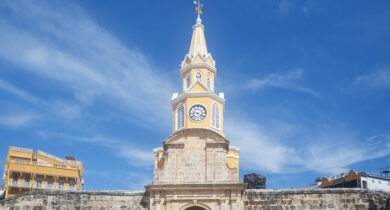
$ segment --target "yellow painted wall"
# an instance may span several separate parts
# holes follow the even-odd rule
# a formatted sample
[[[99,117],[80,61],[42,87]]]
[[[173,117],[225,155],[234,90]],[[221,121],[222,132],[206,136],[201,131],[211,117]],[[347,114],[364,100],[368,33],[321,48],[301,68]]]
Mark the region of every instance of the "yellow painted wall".
[[[234,150],[230,150],[229,152],[228,150],[228,155],[235,156],[233,157],[228,156],[227,159],[229,168],[239,168],[239,158],[235,158],[238,157],[239,157],[239,152]]]
[[[224,109],[223,104],[209,97],[195,97],[191,98],[187,98],[182,101],[180,101],[184,104],[185,112],[185,127],[183,128],[207,128],[212,129],[224,135],[223,132],[223,115]],[[194,104],[199,104],[203,105],[206,109],[207,110],[207,114],[206,118],[202,121],[200,122],[196,122],[192,121],[188,115],[189,110]],[[216,102],[219,105],[221,117],[220,125],[221,129],[217,129],[211,126],[211,114],[212,104]],[[173,106],[173,128],[175,132],[176,109],[177,105],[181,103],[179,102]]]
[[[207,73],[210,73],[212,80],[211,91],[214,92],[214,88],[215,76],[214,72],[211,71],[206,68],[194,68],[190,70],[188,70],[184,75],[183,73],[182,80],[183,87],[182,85],[183,91],[184,92],[188,91],[187,90],[186,83],[186,78],[187,74],[190,74],[190,86],[194,83],[195,79],[195,74],[197,71],[201,71],[202,73],[202,82],[207,88]],[[204,91],[206,91],[205,89]],[[188,92],[190,92],[189,90]]]
[[[165,160],[165,153],[161,151],[156,153],[155,154],[155,169],[161,169],[164,164]],[[162,157],[164,158],[161,158]]]
[[[51,157],[57,158],[56,157],[46,153],[50,157],[39,154],[35,154],[32,150],[14,147],[10,147],[9,150],[4,168],[6,177],[2,186],[7,192],[7,197],[9,197],[22,192],[29,188],[8,186],[9,181],[13,182],[13,176],[14,174],[18,175],[18,184],[24,184],[26,175],[30,177],[30,184],[35,187],[29,190],[35,190],[37,177],[42,177],[42,185],[47,185],[49,177],[53,179],[53,185],[55,186],[59,184],[59,180],[63,178],[65,189],[69,186],[70,181],[74,181],[76,190],[82,186],[83,169],[82,164],[79,160],[79,164],[62,162],[52,158]],[[23,150],[30,150],[30,152],[26,151],[20,151]]]

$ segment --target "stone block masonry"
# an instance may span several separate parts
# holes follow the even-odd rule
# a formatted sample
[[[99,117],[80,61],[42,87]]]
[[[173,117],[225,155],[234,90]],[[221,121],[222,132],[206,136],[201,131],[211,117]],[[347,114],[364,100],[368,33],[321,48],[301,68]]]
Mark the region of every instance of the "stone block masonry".
[[[273,190],[247,190],[244,203],[245,210],[306,210],[318,209],[353,210],[390,210],[389,200],[390,196],[386,196],[382,194],[366,190],[358,189],[347,189],[295,189]]]
[[[243,206],[237,209],[254,210],[306,210],[319,209],[323,210],[327,209],[342,210],[346,209],[361,210],[390,210],[390,197],[372,191],[357,189],[286,189],[284,190],[246,190],[243,197]],[[6,199],[0,201],[0,209],[13,210],[69,210],[67,209],[92,210],[113,209],[148,210],[148,198],[144,191],[88,191],[76,192],[54,191],[41,191],[39,192],[28,192]],[[165,210],[165,207],[160,208]]]
[[[148,200],[144,191],[83,191],[79,192],[59,191],[38,191],[34,192],[29,192],[17,195],[13,197],[6,199],[0,201],[0,209],[15,210],[86,210],[117,209],[140,210],[144,210],[148,209]]]

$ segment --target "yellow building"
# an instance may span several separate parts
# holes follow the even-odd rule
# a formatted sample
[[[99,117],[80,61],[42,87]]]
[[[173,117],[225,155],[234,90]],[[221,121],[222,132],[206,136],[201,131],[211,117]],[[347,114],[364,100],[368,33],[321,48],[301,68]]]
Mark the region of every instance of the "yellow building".
[[[6,197],[10,197],[26,191],[47,190],[63,190],[78,191],[82,189],[84,183],[83,176],[83,167],[81,162],[72,157],[67,157],[63,159],[39,150],[35,154],[32,149],[10,146],[6,160],[4,170],[4,175],[2,183],[2,189],[6,191]]]

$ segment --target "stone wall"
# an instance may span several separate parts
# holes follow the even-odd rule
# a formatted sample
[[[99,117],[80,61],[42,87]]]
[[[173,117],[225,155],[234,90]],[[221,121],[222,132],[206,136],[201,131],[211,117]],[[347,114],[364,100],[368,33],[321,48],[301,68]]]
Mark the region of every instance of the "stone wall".
[[[119,209],[142,210],[149,209],[147,204],[148,200],[144,191],[89,191],[77,192],[55,191],[41,191],[39,192],[31,192],[25,193],[9,198],[0,201],[0,210],[50,210],[54,209],[69,210],[77,209],[82,210],[86,209],[90,210],[99,209]]]
[[[354,209],[358,210],[362,209],[375,210],[390,210],[390,204],[389,197],[381,194],[365,190],[357,189],[303,189],[289,190],[247,190],[244,195],[244,206],[236,209],[257,210],[268,210],[291,209],[298,210],[305,209],[309,210],[314,209]],[[44,191],[40,192],[30,192],[19,195],[0,201],[0,209],[15,210],[42,210],[79,209],[81,210],[88,209],[92,210],[97,209],[119,209],[142,210],[148,209],[148,198],[143,191],[91,191],[75,192],[53,191]]]
[[[284,190],[247,190],[244,203],[246,210],[257,210],[268,209],[277,210],[281,209],[292,210],[301,210],[305,209],[309,210],[314,209],[336,209],[377,210],[390,210],[389,199],[390,197],[381,194],[366,190],[358,189],[286,189]]]
[[[211,130],[205,129],[184,129],[184,130],[177,132],[164,141],[164,153],[165,159],[161,167],[154,170],[154,179],[153,184],[169,184],[178,183],[191,184],[196,183],[201,184],[208,183],[233,183],[231,182],[239,183],[239,177],[238,168],[229,168],[227,157],[229,146],[229,142],[221,135]]]

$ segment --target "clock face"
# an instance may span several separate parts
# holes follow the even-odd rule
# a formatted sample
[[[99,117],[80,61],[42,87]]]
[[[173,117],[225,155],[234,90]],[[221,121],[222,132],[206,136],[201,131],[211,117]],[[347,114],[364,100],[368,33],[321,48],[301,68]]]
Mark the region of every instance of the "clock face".
[[[189,115],[190,119],[196,122],[200,122],[200,121],[204,120],[207,115],[207,112],[204,106],[197,104],[192,106],[189,111]]]

